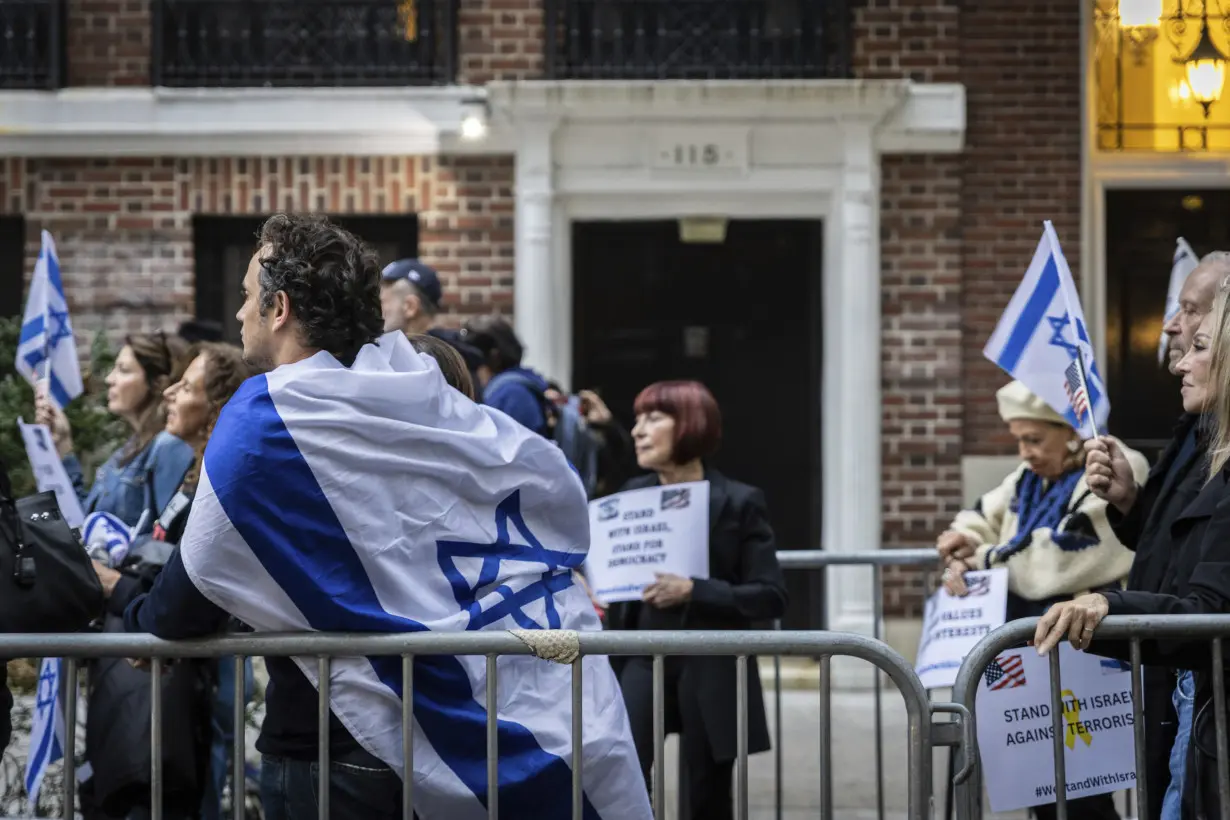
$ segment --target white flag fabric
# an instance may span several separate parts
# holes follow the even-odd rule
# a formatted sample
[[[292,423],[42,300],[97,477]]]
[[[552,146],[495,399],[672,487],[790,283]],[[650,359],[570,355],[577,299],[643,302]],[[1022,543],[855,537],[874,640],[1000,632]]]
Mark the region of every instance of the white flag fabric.
[[[33,386],[44,378],[48,381],[48,396],[61,409],[83,392],[83,383],[55,245],[50,233],[45,230],[41,233],[42,244],[32,277],[17,349],[16,368]]]
[[[1198,264],[1198,258],[1193,250],[1183,237],[1179,237],[1176,244],[1166,299],[1163,324],[1163,329],[1179,311],[1179,295],[1186,280]],[[1164,330],[1160,335],[1158,354],[1159,364],[1165,364],[1168,338]]]
[[[475,404],[447,385],[433,361],[416,353],[403,333],[394,332],[363,348],[349,369],[326,352],[248,380],[224,407],[207,447],[200,484],[180,546],[190,578],[205,596],[258,631],[449,632],[484,629],[600,629],[593,607],[571,572],[582,565],[589,545],[588,512],[584,488],[559,449],[498,411]],[[422,820],[485,818],[487,801],[485,659],[481,657],[416,657],[413,682],[415,811]],[[499,812],[507,818],[567,818],[571,816],[571,669],[530,656],[507,656],[498,661]],[[618,683],[605,657],[584,658],[584,817],[609,820],[652,816]],[[402,674],[399,658],[335,659],[331,675],[331,708],[364,748],[404,775],[401,723]],[[318,685],[315,659],[296,659],[307,679]]]
[[[61,669],[62,661],[58,658],[43,658],[36,689],[36,703],[31,728],[30,745],[25,776],[25,786],[32,814],[37,800],[46,771],[49,765],[63,758],[64,752],[65,724],[60,692]]]
[[[1088,419],[1074,409],[1070,393],[1083,388],[1085,401],[1092,411],[1097,431],[1104,434],[1110,406],[1104,383],[1095,362],[1084,316],[1071,273],[1051,222],[1045,221],[1043,235],[1023,281],[1014,294],[984,350],[985,356],[1027,387],[1066,419],[1086,439],[1094,434]],[[1084,384],[1070,385],[1066,372],[1079,356],[1084,374],[1077,369],[1078,378],[1082,375]]]

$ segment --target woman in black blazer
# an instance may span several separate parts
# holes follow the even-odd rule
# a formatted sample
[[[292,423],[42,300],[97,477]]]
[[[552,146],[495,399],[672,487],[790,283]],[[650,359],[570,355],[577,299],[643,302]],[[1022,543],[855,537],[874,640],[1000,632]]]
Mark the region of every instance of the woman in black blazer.
[[[721,437],[721,416],[712,394],[698,382],[661,382],[644,389],[634,404],[637,420],[633,433],[638,464],[652,474],[628,481],[623,490],[706,480],[710,486],[709,579],[696,579],[661,573],[643,592],[642,601],[612,604],[608,612],[608,629],[748,630],[758,622],[780,617],[786,608],[786,592],[762,491],[727,478],[702,464],[716,449]],[[731,784],[737,745],[736,659],[732,657],[679,656],[665,658],[665,730],[680,733],[689,817],[717,820],[732,817]],[[620,677],[637,752],[647,781],[653,761],[652,658],[631,656],[622,666]],[[747,673],[749,754],[769,750],[770,744],[756,659],[749,658]]]

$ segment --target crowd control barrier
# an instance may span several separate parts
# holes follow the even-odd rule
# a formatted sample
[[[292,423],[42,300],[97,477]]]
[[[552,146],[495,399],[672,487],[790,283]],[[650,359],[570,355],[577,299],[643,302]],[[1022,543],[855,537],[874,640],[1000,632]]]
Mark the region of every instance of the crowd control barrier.
[[[330,658],[365,656],[401,657],[404,682],[402,720],[404,756],[408,770],[413,767],[413,660],[415,656],[459,655],[486,656],[487,752],[488,818],[499,818],[496,706],[499,656],[535,654],[545,658],[569,658],[572,671],[572,817],[582,819],[582,657],[588,655],[636,655],[653,657],[655,775],[651,797],[656,818],[665,818],[664,756],[664,658],[668,656],[707,655],[735,656],[737,664],[737,753],[734,782],[735,818],[748,820],[748,728],[746,666],[749,656],[805,656],[819,660],[821,696],[828,694],[830,660],[834,655],[865,659],[892,680],[902,695],[907,715],[907,805],[907,820],[930,820],[932,779],[931,750],[934,745],[971,746],[972,721],[932,724],[934,712],[955,712],[965,717],[960,704],[932,704],[906,659],[882,643],[858,635],[816,631],[690,632],[578,632],[537,630],[526,632],[421,633],[398,635],[297,634],[235,635],[200,641],[168,642],[145,635],[104,634],[78,635],[0,635],[0,657],[62,657],[67,691],[77,692],[79,660],[100,657],[150,658],[152,726],[162,726],[161,676],[166,661],[177,658],[235,657],[236,681],[233,783],[244,783],[243,658],[250,656],[294,656],[317,659],[319,679],[320,772],[329,771],[328,727]],[[162,820],[162,732],[151,732],[151,817]],[[65,755],[63,817],[74,818],[76,780],[72,753]],[[831,803],[831,748],[822,742],[817,749],[822,800]],[[65,737],[75,736],[76,697],[65,698]],[[329,818],[328,778],[319,778],[319,819]],[[407,778],[403,790],[403,818],[411,820],[414,794],[413,780]],[[821,697],[820,725],[832,722],[827,698]],[[234,800],[234,817],[242,818],[242,801]]]
[[[878,641],[884,641],[883,569],[890,566],[927,568],[924,584],[928,595],[935,587],[933,576],[939,568],[939,553],[933,547],[914,549],[888,549],[858,552],[835,552],[820,550],[779,551],[776,556],[783,571],[823,571],[835,566],[871,567],[872,637]],[[775,800],[775,819],[782,820],[783,800],[782,685],[780,656],[773,658],[774,678],[774,736],[773,740]],[[885,803],[882,714],[882,701],[878,674],[873,688],[874,710],[874,756],[877,820],[885,820]],[[826,792],[827,802],[821,804],[824,817],[833,817],[832,790]],[[828,725],[824,723],[822,743],[829,749],[832,743]],[[829,694],[826,689],[822,694],[827,704]]]
[[[1230,638],[1230,615],[1157,616],[1112,616],[1104,619],[1095,631],[1094,640],[1122,640],[1130,645],[1131,692],[1137,778],[1137,820],[1159,820],[1148,816],[1149,797],[1145,780],[1145,728],[1142,698],[1141,641],[1159,639],[1209,640],[1211,649],[1210,654],[1215,727],[1218,791],[1220,795],[1220,820],[1230,820],[1230,773],[1227,766],[1227,727],[1223,639]],[[987,667],[1001,652],[1023,646],[1033,638],[1039,619],[1032,618],[1012,622],[986,635],[963,661],[953,691],[953,701],[973,715],[980,682]],[[976,737],[971,720],[971,730],[965,733],[965,743],[956,753],[961,770],[956,777],[955,805],[958,820],[983,820],[983,782]],[[1059,786],[1067,783],[1064,752],[1065,735],[1059,653],[1053,650],[1049,658],[1050,711],[1054,764],[1053,793],[1056,797],[1056,819],[1067,819],[1067,789]]]

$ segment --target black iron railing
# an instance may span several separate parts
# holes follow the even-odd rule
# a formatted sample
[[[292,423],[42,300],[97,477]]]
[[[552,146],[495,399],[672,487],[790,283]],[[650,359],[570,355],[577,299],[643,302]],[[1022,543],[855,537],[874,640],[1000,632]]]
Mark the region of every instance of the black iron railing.
[[[546,15],[546,70],[548,77],[559,79],[745,79],[844,78],[850,76],[852,26],[849,0],[544,0]]]
[[[151,64],[153,85],[184,87],[326,86],[385,86],[446,84],[454,81],[456,58],[456,0],[155,0]]]
[[[62,0],[0,0],[0,89],[54,89],[61,85],[63,63]]]

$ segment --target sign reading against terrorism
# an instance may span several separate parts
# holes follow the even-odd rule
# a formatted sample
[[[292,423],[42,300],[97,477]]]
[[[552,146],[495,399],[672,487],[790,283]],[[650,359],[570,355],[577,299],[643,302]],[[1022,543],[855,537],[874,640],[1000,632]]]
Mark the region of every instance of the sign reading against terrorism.
[[[992,811],[1005,812],[1055,802],[1053,735],[1050,699],[1049,658],[1039,656],[1031,646],[1002,652],[985,670],[976,701],[978,746]],[[1062,698],[1062,725],[1068,800],[1128,789],[1136,785],[1131,680],[1127,664],[1074,650],[1063,642],[1056,651],[1060,653]]]
[[[992,630],[1005,624],[1008,569],[998,568],[991,570],[964,573],[967,595],[954,597],[941,587],[927,602],[924,613],[923,631],[920,637],[915,670],[925,688],[929,689],[950,687],[954,684],[962,661],[978,641]]]
[[[709,482],[702,481],[626,491],[591,502],[589,506],[591,543],[584,571],[597,598],[604,603],[640,600],[643,588],[655,580],[655,573],[672,573],[683,577],[708,578]]]

